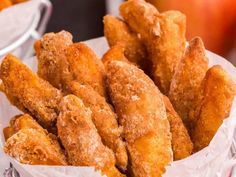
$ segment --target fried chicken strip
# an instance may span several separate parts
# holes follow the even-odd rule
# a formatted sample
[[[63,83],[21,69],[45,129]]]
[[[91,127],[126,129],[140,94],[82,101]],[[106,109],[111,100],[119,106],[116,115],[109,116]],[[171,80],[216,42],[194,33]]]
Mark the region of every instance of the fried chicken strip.
[[[47,82],[40,78],[30,70],[27,66],[20,62],[21,61],[12,55],[7,55],[3,61],[1,65],[0,72],[0,77],[2,81],[4,92],[8,98],[10,102],[24,112],[31,114],[42,126],[50,131],[55,131],[55,125],[59,110],[58,105],[60,101],[62,96],[61,92],[52,86]]]
[[[79,97],[83,102],[85,106],[91,109],[92,113],[92,119],[97,129],[98,133],[101,137],[104,144],[105,145],[111,149],[115,154],[116,159],[116,163],[121,169],[125,170],[126,168],[128,159],[125,145],[121,138],[122,129],[118,126],[117,117],[115,113],[113,111],[111,105],[109,105],[106,101],[104,97],[100,96],[97,92],[93,90],[93,88],[87,85],[82,85],[76,82],[72,82],[69,89],[71,93]]]
[[[198,151],[205,147],[209,145],[210,142],[225,118],[229,116],[234,96],[235,96],[235,85],[228,74],[223,70],[221,66],[215,65],[207,71],[206,75],[201,85],[197,107],[194,112],[195,117],[194,122],[194,127],[191,135],[194,145],[194,151]]]
[[[9,0],[1,0],[0,3],[0,11],[11,6],[12,4],[13,3]]]
[[[152,72],[152,76],[156,85],[157,85],[164,94],[168,95],[171,80],[174,74],[175,69],[183,55],[185,48],[186,42],[185,35],[186,23],[186,19],[185,15],[178,11],[168,11],[163,13],[159,13],[155,7],[148,3],[142,0],[131,0],[123,3],[120,7],[120,14],[130,26],[132,30],[140,34],[144,42],[145,43],[153,65]]]
[[[34,47],[37,56],[38,62],[38,75],[49,82],[55,87],[59,89],[63,88],[62,87],[61,82],[61,68],[63,64],[62,62],[62,58],[65,57],[65,50],[69,45],[73,43],[72,40],[72,36],[69,32],[63,31],[56,33],[48,33],[46,34],[40,39],[35,42]]]
[[[180,116],[183,120],[189,131],[191,126],[191,121],[189,117],[189,112],[194,109],[194,101],[199,93],[199,89],[202,81],[208,69],[208,59],[206,55],[205,48],[201,38],[195,36],[189,43],[189,45],[185,52],[184,56],[181,60],[176,70],[171,82],[169,94],[169,97],[174,107]]]
[[[105,67],[107,66],[110,61],[118,60],[119,61],[123,61],[129,63],[131,62],[126,58],[124,54],[125,48],[124,44],[122,43],[117,43],[117,44],[113,46],[109,49],[108,50],[103,56],[102,59],[102,61]]]
[[[138,37],[136,33],[132,32],[127,24],[123,21],[122,20],[110,15],[106,15],[103,20],[104,24],[104,34],[107,40],[110,47],[112,47],[119,43],[123,43],[124,45],[124,54],[130,62],[134,63],[140,67],[143,68],[147,67],[147,52],[145,46],[142,42]]]
[[[63,144],[68,155],[69,162],[73,165],[78,166],[95,166],[96,170],[101,170],[103,174],[107,175],[109,177],[116,177],[123,176],[115,167],[115,160],[114,155],[110,149],[103,145],[100,137],[97,131],[95,126],[92,121],[92,113],[90,109],[85,107],[82,101],[77,97],[73,95],[68,95],[61,100],[60,107],[61,111],[57,121],[58,134]]]
[[[10,123],[10,126],[4,129],[5,137],[8,137],[6,143],[4,147],[4,151],[11,156],[20,162],[25,164],[38,165],[67,165],[66,158],[59,144],[56,139],[40,126],[32,117],[27,114],[15,117]],[[11,130],[12,134],[5,134],[10,132],[9,130]]]
[[[10,124],[11,125],[3,129],[5,139],[7,140],[9,138],[20,130],[23,129],[27,129],[31,128],[36,129],[43,131],[44,129],[32,118],[29,114],[26,114],[22,115],[18,115],[11,119]]]
[[[178,114],[177,114],[172,105],[170,101],[167,97],[163,95],[163,99],[165,104],[167,115],[168,120],[170,125],[170,129],[172,136],[172,145],[174,160],[180,160],[185,158],[191,155],[193,150],[193,144],[191,140],[187,130],[182,120]]]
[[[165,170],[165,166],[169,164],[172,160],[171,138],[169,122],[167,120],[165,107],[162,95],[151,79],[141,70],[133,65],[119,61],[111,61],[108,65],[108,84],[110,96],[118,116],[120,124],[123,126],[125,139],[127,144],[128,150],[130,157],[132,173],[136,177],[141,177],[145,176],[154,177],[161,177]]]
[[[68,86],[72,81],[76,81],[82,84],[90,85],[90,86],[102,96],[106,97],[105,75],[106,75],[104,66],[101,60],[97,58],[97,57],[93,51],[85,44],[81,43],[75,43],[67,47],[66,52],[66,57],[62,63],[63,63],[62,75],[62,81],[64,90],[66,91],[68,90]]]

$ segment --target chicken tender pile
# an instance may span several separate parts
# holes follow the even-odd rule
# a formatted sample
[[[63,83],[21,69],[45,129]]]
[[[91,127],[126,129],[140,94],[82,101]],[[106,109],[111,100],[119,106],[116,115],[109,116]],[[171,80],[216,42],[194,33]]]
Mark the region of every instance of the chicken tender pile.
[[[16,57],[10,54],[5,57],[0,67],[0,89],[7,97],[11,103],[24,113],[24,114],[15,116],[3,131],[6,141],[4,148],[4,152],[22,163],[34,165],[55,165],[92,166],[108,177],[161,177],[165,173],[166,167],[174,161],[183,159],[208,146],[223,121],[229,116],[236,91],[235,84],[226,71],[219,65],[208,67],[208,60],[204,44],[200,37],[195,37],[187,43],[185,38],[186,22],[186,16],[178,11],[168,11],[160,13],[155,7],[143,0],[128,0],[121,4],[120,9],[121,19],[107,14],[104,18],[104,33],[110,47],[101,59],[83,42],[74,43],[71,34],[66,31],[55,33],[47,33],[40,39],[34,45],[38,63],[38,73],[34,73]]]

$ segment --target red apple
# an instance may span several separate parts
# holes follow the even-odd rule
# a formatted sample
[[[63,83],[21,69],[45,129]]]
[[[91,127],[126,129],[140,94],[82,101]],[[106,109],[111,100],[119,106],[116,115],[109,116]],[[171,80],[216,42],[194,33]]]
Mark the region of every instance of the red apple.
[[[189,39],[195,36],[201,36],[205,44],[206,48],[221,55],[226,56],[228,52],[233,46],[233,32],[236,26],[236,0],[147,0],[155,5],[160,12],[168,10],[179,10],[186,14],[187,18],[187,35],[188,39]]]

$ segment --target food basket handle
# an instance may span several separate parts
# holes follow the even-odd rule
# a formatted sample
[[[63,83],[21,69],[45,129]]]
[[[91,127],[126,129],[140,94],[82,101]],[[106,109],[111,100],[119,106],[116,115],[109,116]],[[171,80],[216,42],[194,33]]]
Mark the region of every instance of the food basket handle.
[[[43,33],[50,18],[50,16],[52,12],[52,5],[50,1],[48,0],[40,0],[40,6],[37,13],[36,14],[31,26],[30,25],[29,30],[13,43],[6,47],[0,50],[0,57],[5,55],[10,52],[18,48],[28,40],[29,38],[38,39]],[[41,12],[44,12],[41,17],[40,11]]]
[[[38,27],[37,31],[40,36],[44,33],[46,27],[51,15],[52,11],[52,5],[50,1],[48,0],[41,0],[41,4],[40,8],[42,8],[39,10],[46,12],[44,13],[43,13],[39,24]]]
[[[45,13],[42,13],[40,21],[36,29],[33,29],[30,34],[30,36],[34,39],[39,39],[44,32],[46,28],[48,22],[50,18],[52,11],[52,5],[50,1],[48,0],[41,0],[41,5],[39,10]]]

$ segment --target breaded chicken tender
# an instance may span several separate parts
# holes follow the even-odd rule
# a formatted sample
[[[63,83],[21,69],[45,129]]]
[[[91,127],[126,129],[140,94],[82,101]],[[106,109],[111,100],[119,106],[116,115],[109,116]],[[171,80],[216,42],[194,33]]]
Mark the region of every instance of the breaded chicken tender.
[[[113,104],[118,115],[119,121],[124,130],[124,136],[126,141],[131,164],[131,168],[133,176],[138,177],[142,177],[146,176],[153,177],[161,177],[165,170],[165,166],[172,162],[171,136],[169,123],[168,121],[162,95],[151,79],[141,70],[133,65],[119,61],[111,61],[108,65],[108,72],[107,77],[110,96]]]
[[[193,150],[193,144],[191,140],[187,130],[182,120],[178,114],[177,114],[168,98],[169,97],[163,96],[164,101],[166,109],[167,115],[167,117],[169,121],[171,134],[172,134],[172,145],[174,160],[180,160],[185,158],[191,155]]]
[[[186,23],[186,19],[185,15],[178,11],[168,11],[163,13],[159,13],[155,7],[148,3],[142,0],[131,0],[123,3],[120,7],[120,11],[121,15],[129,25],[133,31],[138,32],[145,43],[153,65],[151,74],[153,78],[155,83],[160,89],[164,94],[168,95],[171,80],[174,74],[175,69],[183,55],[185,49],[186,41],[185,37]]]
[[[50,131],[55,131],[55,125],[57,117],[59,112],[58,105],[62,97],[61,92],[52,86],[47,82],[40,78],[30,70],[27,66],[19,61],[21,60],[12,55],[7,55],[4,59],[1,65],[0,72],[0,77],[2,81],[4,92],[8,98],[11,103],[24,112],[31,114],[42,126]]]
[[[189,112],[195,109],[194,102],[196,98],[199,93],[199,89],[202,81],[208,69],[208,58],[207,58],[203,42],[199,37],[194,37],[189,43],[189,45],[185,52],[185,53],[178,66],[172,79],[170,86],[169,97],[175,109],[180,116],[183,120],[189,131],[190,131],[190,127],[191,121],[189,117]]]
[[[97,131],[95,126],[92,121],[92,113],[90,109],[85,107],[82,101],[77,97],[73,95],[68,95],[63,98],[60,104],[61,111],[57,121],[58,134],[65,149],[68,155],[68,159],[71,164],[75,166],[95,166],[96,170],[101,170],[103,174],[107,175],[107,177],[115,177],[124,176],[116,169],[115,164],[115,159],[114,155],[110,149],[103,145],[102,141]]]
[[[61,82],[61,72],[63,63],[62,62],[62,58],[65,57],[65,50],[71,43],[72,45],[72,36],[69,32],[63,31],[56,33],[46,33],[42,38],[35,42],[34,47],[37,56],[38,62],[38,75],[49,82],[55,87],[59,89],[63,88],[62,87]]]
[[[4,129],[4,134],[6,138],[6,143],[4,147],[4,151],[11,156],[15,158],[20,162],[25,164],[38,165],[68,165],[64,154],[60,146],[55,137],[54,137],[41,127],[32,117],[27,114],[17,116],[10,122],[10,126]],[[12,134],[8,134],[10,129]]]
[[[50,136],[41,131],[37,129],[22,129],[8,139],[7,140],[5,145],[4,148],[5,153],[6,153],[17,160],[18,161],[25,164],[36,165],[67,165],[64,154],[62,152],[59,146],[59,144],[55,144],[55,143],[50,137]]]
[[[71,93],[79,97],[83,102],[85,106],[91,109],[92,113],[92,119],[97,129],[99,135],[101,136],[102,142],[114,152],[116,159],[116,163],[121,169],[125,170],[126,168],[128,159],[125,145],[121,138],[121,134],[122,132],[121,128],[119,128],[116,115],[113,111],[111,105],[109,105],[106,101],[104,97],[100,96],[97,92],[93,90],[93,88],[87,85],[82,85],[76,82],[72,82],[69,87],[70,93]]]
[[[62,82],[65,93],[68,89],[68,85],[73,81],[76,81],[80,83],[80,84],[84,84],[89,85],[102,96],[106,97],[105,75],[106,75],[104,66],[101,60],[97,58],[95,54],[86,44],[82,43],[75,43],[67,47],[66,52],[66,56],[62,62],[63,63],[62,72]]]
[[[11,119],[10,124],[11,125],[3,129],[4,135],[4,136],[6,140],[14,134],[18,132],[18,131],[22,129],[26,129],[31,128],[40,130],[44,131],[44,129],[32,118],[29,114],[26,114],[22,115],[18,115]]]
[[[207,71],[206,75],[201,85],[198,101],[197,107],[194,112],[195,117],[193,130],[191,135],[194,145],[194,151],[198,151],[209,145],[210,142],[220,126],[223,122],[224,119],[228,117],[230,112],[234,96],[235,96],[235,85],[228,74],[224,71],[220,65],[215,65]]]
[[[9,0],[1,0],[0,3],[0,11],[11,6],[12,4],[13,3]]]
[[[108,50],[103,56],[102,59],[102,61],[105,67],[107,66],[110,61],[118,60],[119,61],[123,61],[129,63],[131,62],[126,58],[124,54],[125,48],[123,43],[117,43],[117,44],[113,46],[109,49]]]
[[[125,51],[124,49],[124,54],[130,62],[134,63],[143,69],[148,66],[146,66],[148,61],[147,60],[147,52],[145,46],[139,38],[137,34],[131,31],[128,25],[123,21],[122,20],[110,15],[106,15],[103,20],[104,24],[104,34],[107,40],[110,47],[112,47],[119,43],[123,43],[124,45]]]

